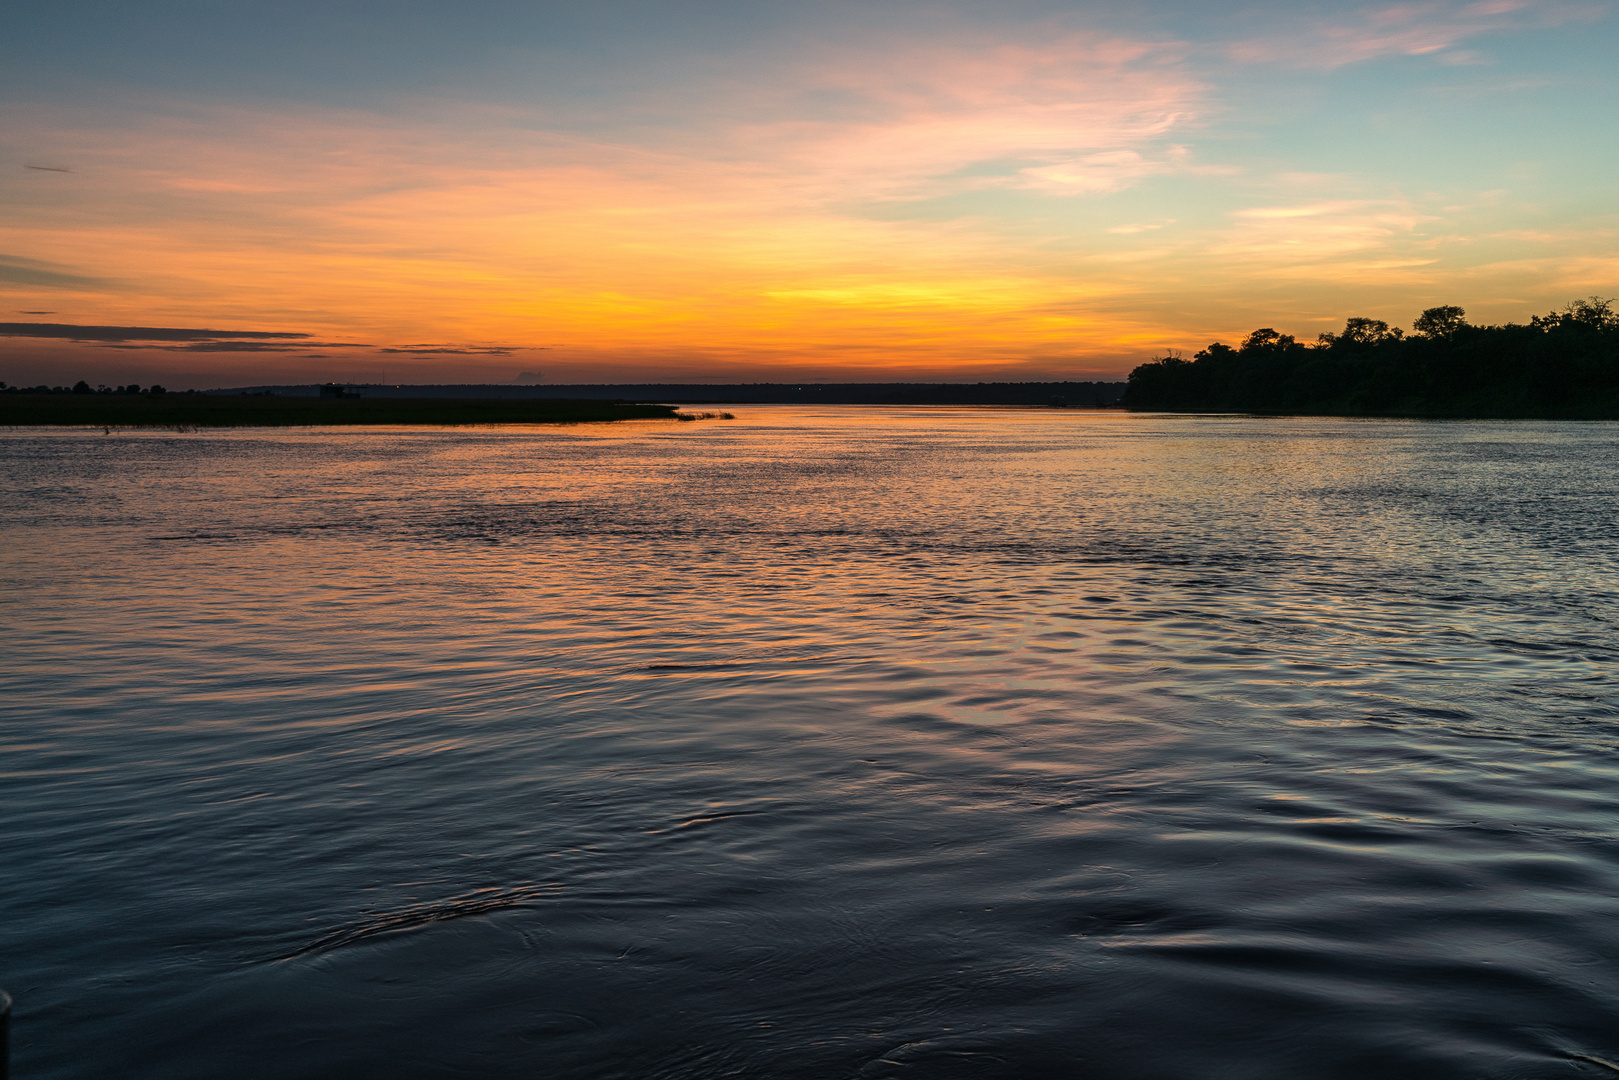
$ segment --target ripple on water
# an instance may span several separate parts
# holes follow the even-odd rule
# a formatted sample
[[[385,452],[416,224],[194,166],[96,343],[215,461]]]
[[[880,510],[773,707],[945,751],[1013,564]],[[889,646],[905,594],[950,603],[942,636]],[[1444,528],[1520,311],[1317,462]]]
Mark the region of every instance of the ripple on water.
[[[998,411],[754,408],[722,427],[86,434],[15,431],[0,439],[6,552],[0,744],[7,795],[0,976],[17,995],[18,1072],[31,1076],[1031,1077],[1544,1077],[1619,1071],[1619,690],[1612,671],[1619,606],[1614,425],[1377,423]]]

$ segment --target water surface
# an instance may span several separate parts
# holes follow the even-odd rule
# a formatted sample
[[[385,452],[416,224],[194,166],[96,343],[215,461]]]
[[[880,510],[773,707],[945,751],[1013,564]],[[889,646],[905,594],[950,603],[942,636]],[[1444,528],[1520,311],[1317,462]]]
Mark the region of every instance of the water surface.
[[[823,1078],[1556,1077],[1619,1074],[1619,425],[1202,418],[1011,410],[741,407],[735,422],[559,428],[0,432],[0,807],[0,981],[16,995],[15,1074],[22,1078]]]

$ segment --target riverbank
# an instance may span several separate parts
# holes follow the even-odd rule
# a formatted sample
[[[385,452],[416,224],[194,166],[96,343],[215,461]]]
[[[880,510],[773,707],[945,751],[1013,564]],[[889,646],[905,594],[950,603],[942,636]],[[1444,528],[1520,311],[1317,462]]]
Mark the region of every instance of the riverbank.
[[[1411,335],[1378,319],[1350,318],[1341,333],[1320,335],[1312,344],[1269,328],[1256,329],[1236,348],[1215,341],[1189,361],[1172,354],[1133,369],[1122,402],[1131,410],[1148,411],[1444,419],[1619,420],[1619,318],[1610,301],[1594,297],[1532,319],[1528,325],[1474,326],[1466,322],[1464,309],[1454,306],[1430,308],[1416,318]]]
[[[675,406],[627,402],[542,399],[477,400],[473,399],[331,399],[190,394],[4,394],[0,396],[0,426],[207,427],[272,426],[447,425],[596,423],[636,419],[676,419]]]

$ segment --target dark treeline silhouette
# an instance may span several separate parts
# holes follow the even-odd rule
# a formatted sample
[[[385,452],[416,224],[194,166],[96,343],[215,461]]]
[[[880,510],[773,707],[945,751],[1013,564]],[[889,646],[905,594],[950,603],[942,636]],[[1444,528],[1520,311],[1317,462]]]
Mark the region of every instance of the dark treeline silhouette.
[[[0,393],[0,426],[170,427],[175,428],[254,426],[461,425],[579,423],[642,419],[722,419],[721,414],[682,415],[674,405],[599,401],[528,399],[481,400],[461,398],[368,400],[361,398],[280,397],[262,394],[152,393],[138,390],[106,394],[48,390],[42,392]]]
[[[85,381],[81,380],[71,387],[40,385],[32,387],[11,386],[0,380],[0,393],[13,394],[108,394],[134,394],[161,395],[166,393],[165,388],[159,385],[144,388],[137,384],[131,384],[114,388],[101,385],[93,388]]]
[[[1415,320],[1411,335],[1378,319],[1350,318],[1341,334],[1321,334],[1315,343],[1303,343],[1269,328],[1255,330],[1236,348],[1216,342],[1189,360],[1172,355],[1138,366],[1131,374],[1122,403],[1137,410],[1494,418],[1619,418],[1619,317],[1610,300],[1592,297],[1522,324],[1473,326],[1458,306],[1431,307]]]

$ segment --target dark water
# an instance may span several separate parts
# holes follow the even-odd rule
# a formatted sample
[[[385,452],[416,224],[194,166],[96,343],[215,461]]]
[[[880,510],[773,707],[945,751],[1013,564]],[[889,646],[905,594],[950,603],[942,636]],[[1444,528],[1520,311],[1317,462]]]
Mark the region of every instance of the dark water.
[[[1619,425],[1207,419],[1007,411],[748,408],[732,423],[553,429],[0,433],[4,574],[0,663],[0,981],[15,993],[17,1077],[1104,1078],[1553,1077],[1619,1074]]]

